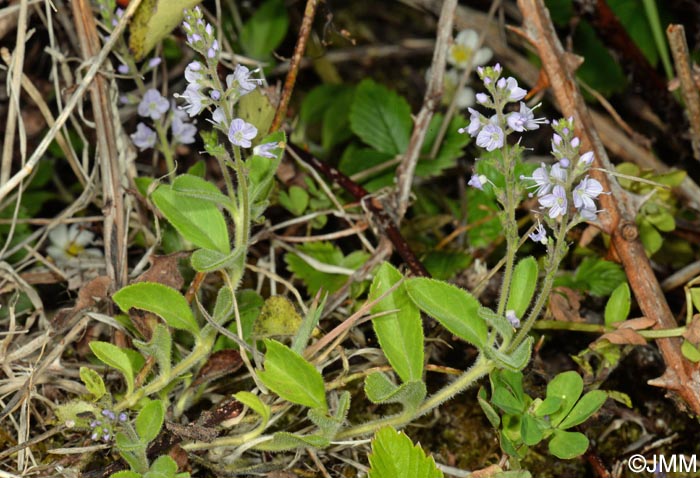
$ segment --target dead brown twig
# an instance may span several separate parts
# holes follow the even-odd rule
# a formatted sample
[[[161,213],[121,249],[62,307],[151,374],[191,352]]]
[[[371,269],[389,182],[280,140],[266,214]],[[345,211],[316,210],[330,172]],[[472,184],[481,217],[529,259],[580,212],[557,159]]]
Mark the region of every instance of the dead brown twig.
[[[654,329],[673,328],[677,325],[639,239],[632,206],[628,202],[628,197],[614,179],[610,179],[602,172],[593,170],[591,174],[612,194],[601,196],[601,204],[606,212],[599,215],[602,230],[611,235],[613,248],[623,265],[642,312],[648,317],[655,319]],[[594,150],[597,167],[612,170],[611,165],[574,78],[566,63],[567,54],[562,47],[552,24],[547,10],[542,0],[518,0],[518,6],[523,15],[524,34],[537,49],[557,101],[564,116],[573,116],[578,127],[577,132],[584,150]],[[676,338],[665,338],[657,341],[668,368],[662,376],[648,383],[675,391],[695,413],[700,413],[700,378],[691,363],[684,359],[680,349],[681,341]]]
[[[318,0],[307,0],[304,15],[300,29],[299,35],[284,85],[279,105],[278,105],[270,130],[272,132],[277,131],[280,127],[283,120],[286,115],[287,108],[293,91],[299,69],[306,46],[307,41],[310,34]]]

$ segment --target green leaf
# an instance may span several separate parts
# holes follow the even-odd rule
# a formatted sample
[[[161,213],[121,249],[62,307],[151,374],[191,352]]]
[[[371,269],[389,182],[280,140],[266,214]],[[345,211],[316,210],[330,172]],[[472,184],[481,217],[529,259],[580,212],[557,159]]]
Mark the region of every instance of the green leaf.
[[[289,188],[288,192],[280,190],[278,199],[280,204],[289,211],[296,216],[301,216],[309,205],[309,195],[306,190],[298,186],[294,185]]]
[[[80,377],[87,389],[93,396],[93,401],[97,401],[106,394],[106,388],[102,377],[95,371],[86,367],[80,367]]]
[[[490,377],[492,392],[491,403],[500,408],[506,413],[514,415],[520,415],[526,408],[525,396],[522,385],[522,374],[519,372],[514,372],[507,370],[499,370],[492,373]]]
[[[354,99],[354,88],[343,88],[333,100],[325,111],[323,116],[322,135],[322,147],[325,151],[329,151],[333,146],[350,138],[352,134],[349,124],[349,112]]]
[[[140,471],[147,471],[148,462],[140,457],[145,457],[146,444],[136,439],[137,440],[132,439],[123,432],[117,432],[115,438],[115,443],[120,455],[125,459],[132,469]]]
[[[170,326],[179,330],[185,330],[191,332],[196,338],[199,333],[199,327],[188,303],[182,294],[171,288],[158,283],[142,282],[124,287],[113,295],[113,300],[124,312],[128,312],[131,307],[151,312],[161,317]]]
[[[149,400],[140,411],[135,420],[135,427],[136,431],[143,443],[149,443],[157,437],[163,425],[165,416],[165,409],[162,400]]]
[[[472,256],[464,252],[454,251],[434,250],[427,253],[427,256],[422,260],[423,264],[433,278],[440,280],[447,280],[453,277],[459,272],[465,270],[472,263]]]
[[[594,390],[587,393],[579,400],[571,411],[563,421],[559,424],[558,428],[563,429],[567,429],[582,423],[599,410],[607,398],[607,393],[601,390]]]
[[[222,269],[236,266],[244,256],[242,255],[247,251],[242,246],[229,253],[222,253],[216,250],[204,249],[199,249],[194,252],[191,257],[192,268],[199,272],[211,272]],[[244,265],[240,263],[240,268]]]
[[[585,292],[587,292],[594,296],[608,296],[622,283],[626,281],[626,276],[624,271],[620,265],[609,261],[592,257],[588,257],[582,261],[578,268],[573,276],[565,276],[558,278],[554,285],[564,285]]]
[[[530,256],[519,261],[514,270],[509,292],[507,307],[508,310],[514,310],[517,317],[523,317],[528,308],[534,294],[537,285],[538,271],[537,262],[534,257]]]
[[[289,23],[286,10],[285,5],[283,0],[267,0],[262,4],[244,25],[241,31],[240,40],[243,50],[247,55],[259,60],[267,60],[271,55],[272,51],[278,47],[286,35]]]
[[[696,363],[700,362],[700,350],[696,347],[690,342],[684,339],[681,347],[681,351],[684,357],[693,362]]]
[[[578,22],[574,38],[575,51],[580,55],[588,60],[583,63],[577,71],[577,75],[591,87],[606,96],[614,93],[623,91],[627,83],[624,73],[619,63],[611,56],[606,47],[598,37],[593,27],[585,20]]]
[[[336,412],[332,415],[317,409],[309,409],[307,414],[309,419],[320,429],[321,435],[329,440],[333,440],[336,435],[343,425],[346,419],[350,404],[350,392],[344,390],[338,398],[338,406]]]
[[[553,436],[548,445],[549,451],[555,456],[561,459],[569,459],[577,457],[586,452],[589,444],[588,438],[580,432],[571,432],[559,430],[555,430]]]
[[[353,103],[350,112],[350,125],[353,132],[362,139],[362,141],[379,151],[394,155],[403,153],[408,145],[412,123],[410,107],[406,100],[395,93],[369,79],[365,79],[357,86]]]
[[[222,213],[215,204],[208,200],[191,197],[187,194],[181,193],[166,185],[160,185],[152,194],[153,201],[160,211],[185,239],[202,248],[216,250],[225,254],[230,252],[229,238],[226,221]]]
[[[663,244],[664,238],[652,224],[643,218],[638,222],[640,240],[644,246],[646,253],[651,256],[660,250]]]
[[[310,435],[300,435],[287,432],[276,432],[273,436],[272,440],[267,441],[255,446],[257,450],[277,452],[309,447],[318,448],[326,448],[330,445],[330,441],[325,437],[316,434]]]
[[[273,120],[276,109],[269,97],[258,88],[238,99],[237,107],[238,116],[245,121],[254,125],[258,131],[258,136],[252,140],[252,145],[256,145],[265,142],[270,142],[258,138],[262,138],[269,130]],[[272,160],[268,158],[264,158],[269,164]]]
[[[110,475],[110,478],[142,478],[141,474],[134,471],[128,470],[123,470],[117,472]]]
[[[437,320],[453,334],[480,348],[485,344],[487,337],[487,328],[483,319],[478,316],[479,301],[466,291],[446,283],[426,278],[412,278],[405,281],[406,291],[415,304],[424,312]]]
[[[490,309],[485,307],[480,307],[477,314],[489,325],[494,328],[503,339],[509,342],[513,335],[514,329],[512,324],[504,317],[497,314]]]
[[[161,455],[154,460],[148,472],[144,474],[144,478],[174,478],[178,468],[178,466],[174,459],[168,455]]]
[[[497,429],[499,428],[501,420],[500,421],[500,416],[498,413],[491,405],[488,401],[487,393],[485,389],[481,387],[477,395],[478,402],[492,426]]]
[[[131,361],[126,353],[120,348],[110,343],[98,341],[91,341],[89,345],[92,351],[98,359],[107,365],[118,370],[124,375],[127,387],[127,396],[133,392],[134,382],[134,372]]]
[[[410,439],[402,432],[398,432],[390,427],[384,427],[377,432],[372,442],[372,452],[369,456],[370,468],[368,478],[443,478],[443,473],[437,467],[432,457],[428,457],[419,445],[414,446]]]
[[[310,294],[314,296],[321,288],[329,293],[333,293],[342,287],[348,280],[349,275],[322,272],[306,261],[300,255],[289,253],[283,257],[289,268],[296,276],[304,281]],[[356,251],[345,257],[340,248],[329,242],[312,242],[314,243],[303,244],[297,247],[298,251],[322,263],[342,267],[349,270],[355,270],[365,263],[370,255],[362,251]]]
[[[301,354],[306,347],[313,332],[321,318],[324,307],[326,303],[327,295],[325,295],[320,304],[314,302],[303,319],[295,334],[291,348],[296,352]]]
[[[576,371],[568,371],[559,374],[547,385],[547,397],[558,397],[562,401],[560,409],[555,413],[550,416],[550,422],[553,427],[558,426],[569,413],[581,395],[583,388],[583,381]]]
[[[504,353],[494,348],[488,347],[484,348],[484,354],[490,359],[496,362],[500,368],[502,368],[517,372],[523,369],[529,362],[534,338],[530,336],[525,339],[514,351],[509,354]]]
[[[257,373],[259,377],[268,388],[287,401],[313,408],[327,409],[323,378],[316,368],[299,355],[281,343],[265,338],[266,351],[264,364],[265,370]]]
[[[540,420],[528,414],[523,414],[521,422],[521,435],[524,443],[529,446],[533,446],[540,442],[544,435],[544,430],[546,427]]]
[[[161,376],[169,376],[171,368],[171,359],[172,337],[167,327],[161,324],[157,324],[153,332],[150,342],[146,343],[138,340],[134,340],[134,344],[139,350],[148,355],[154,357],[159,368]]]
[[[194,7],[199,4],[202,0],[144,0],[139,6],[129,26],[129,48],[133,54],[136,61],[141,61],[162,40],[183,20],[183,10]]]
[[[467,211],[467,220],[470,225],[474,225],[467,233],[469,240],[469,244],[474,248],[482,248],[490,246],[502,233],[502,226],[499,215],[499,209],[495,197],[477,189],[473,188],[468,188],[466,192]]]
[[[367,376],[365,380],[365,393],[370,401],[377,404],[386,403],[400,403],[406,408],[412,410],[418,407],[427,394],[426,385],[420,380],[406,382],[399,386],[394,385],[384,373],[376,372]]]
[[[214,184],[198,176],[189,174],[184,174],[176,177],[171,186],[173,191],[191,198],[209,201],[217,205],[224,206],[228,208],[232,208],[232,203],[230,198],[222,193]]]
[[[419,311],[409,298],[402,284],[376,304],[370,311],[374,314],[391,311],[395,311],[372,319],[373,327],[382,350],[395,371],[404,382],[420,381],[423,373],[424,347],[422,322]],[[401,273],[387,262],[383,262],[377,271],[370,289],[369,300],[374,300],[378,298],[403,278]]]
[[[609,326],[617,322],[625,321],[628,316],[631,305],[631,296],[628,284],[626,282],[619,285],[612,293],[605,307],[605,324]]]
[[[271,408],[266,404],[256,395],[247,391],[241,391],[234,395],[235,399],[247,406],[261,416],[262,421],[259,427],[260,429],[264,430],[268,422],[271,415]]]
[[[543,417],[547,415],[552,415],[560,409],[562,405],[562,399],[558,397],[552,396],[547,396],[535,409],[535,416],[539,417]]]

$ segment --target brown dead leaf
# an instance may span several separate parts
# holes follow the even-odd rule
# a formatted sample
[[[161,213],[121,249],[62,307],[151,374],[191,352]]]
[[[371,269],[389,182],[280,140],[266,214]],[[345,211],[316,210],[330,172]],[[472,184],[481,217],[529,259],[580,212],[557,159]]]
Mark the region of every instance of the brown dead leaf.
[[[645,317],[636,318],[614,323],[613,326],[619,329],[624,329],[642,330],[650,328],[656,323],[656,320],[645,316]]]
[[[204,365],[200,370],[195,380],[193,381],[192,386],[196,386],[201,384],[233,373],[240,369],[243,364],[240,354],[237,350],[225,349],[212,354]]]
[[[634,330],[629,328],[622,328],[602,335],[599,340],[605,339],[614,344],[619,345],[631,344],[636,345],[646,345],[646,340]]]
[[[186,257],[189,253],[178,252],[164,256],[152,255],[149,259],[151,267],[134,280],[134,283],[141,282],[154,282],[162,284],[179,291],[184,286],[184,280],[179,270],[178,265],[179,259]]]
[[[566,322],[585,322],[584,318],[580,314],[580,295],[575,291],[566,287],[561,286],[553,289],[549,303],[549,308],[555,320]]]
[[[73,307],[61,309],[57,312],[52,320],[53,327],[57,330],[61,330],[78,312],[96,305],[96,303],[108,297],[111,281],[109,277],[105,276],[98,276],[88,282],[79,290],[77,300]]]

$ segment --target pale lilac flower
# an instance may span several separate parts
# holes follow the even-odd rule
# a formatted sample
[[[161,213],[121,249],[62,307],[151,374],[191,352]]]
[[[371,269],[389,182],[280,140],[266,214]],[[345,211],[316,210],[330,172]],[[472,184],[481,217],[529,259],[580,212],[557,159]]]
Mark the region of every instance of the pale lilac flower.
[[[143,117],[149,117],[154,120],[160,119],[164,113],[168,111],[170,105],[167,99],[162,96],[158,90],[152,88],[147,90],[138,106],[138,114]]]
[[[178,118],[174,117],[172,122],[171,129],[174,140],[181,144],[189,144],[194,143],[197,129],[192,123],[185,122]]]
[[[229,139],[233,145],[245,148],[251,147],[251,140],[255,138],[257,134],[257,128],[251,124],[246,122],[242,119],[236,118],[231,123],[228,134]]]
[[[506,78],[500,78],[496,85],[499,89],[508,91],[507,101],[514,102],[522,100],[526,95],[527,91],[519,87],[516,79],[512,77]]]
[[[574,205],[584,217],[591,214],[587,214],[592,212],[595,217],[596,206],[594,201],[603,191],[601,183],[595,179],[586,176],[581,181],[573,190],[573,197]]]
[[[255,89],[260,81],[261,80],[251,79],[251,75],[253,72],[243,65],[237,64],[233,73],[228,75],[226,78],[226,82],[228,89],[233,88],[237,90],[240,96],[242,96],[249,93]]]
[[[503,132],[499,126],[489,123],[479,132],[476,141],[477,145],[484,148],[489,152],[502,147],[504,143],[504,136]]]
[[[593,161],[594,157],[594,153],[591,151],[589,151],[580,156],[579,160],[578,165],[582,167],[588,167]]]
[[[121,64],[117,67],[117,71],[121,74],[125,75],[129,73],[129,67],[125,64]]]
[[[514,328],[519,328],[520,326],[520,321],[518,317],[516,315],[514,310],[507,310],[505,316],[506,318]]]
[[[213,111],[212,115],[212,119],[214,123],[220,125],[224,125],[226,119],[225,114],[222,108],[218,107]]]
[[[162,60],[160,57],[154,57],[150,59],[148,63],[148,67],[151,69],[156,67],[161,64]]]
[[[479,40],[479,36],[477,32],[469,28],[458,33],[453,43],[449,48],[447,57],[447,61],[458,68],[463,69],[467,68],[470,62],[472,66],[482,65],[488,62],[492,56],[492,51],[486,47],[476,50]]]
[[[200,113],[204,107],[203,100],[206,99],[199,90],[197,83],[190,83],[183,94],[175,94],[176,97],[185,99],[188,103],[182,108],[187,112],[190,117],[194,117]]]
[[[119,415],[118,420],[123,423],[127,421],[128,417],[128,416],[125,412],[121,412]]]
[[[544,118],[535,118],[533,112],[534,108],[530,109],[525,103],[521,102],[520,105],[520,111],[510,113],[507,117],[507,122],[511,129],[518,132],[522,132],[526,130],[534,130],[538,129],[540,124],[546,124],[549,122]]]
[[[213,100],[218,101],[221,97],[221,92],[215,89],[212,89],[209,94],[210,94],[210,96]]]
[[[457,131],[462,134],[466,132],[471,136],[475,138],[482,126],[481,121],[482,115],[477,111],[471,108],[467,108],[471,115],[470,118],[470,123],[467,129],[461,128]]]
[[[190,83],[196,83],[201,80],[203,76],[201,72],[202,68],[202,64],[198,61],[194,61],[189,63],[186,68],[184,74],[186,80]]]
[[[578,137],[574,137],[571,142],[571,146],[574,148],[578,148],[580,144],[580,140]]]
[[[214,40],[211,46],[208,50],[207,54],[208,58],[212,59],[215,58],[219,50],[218,40]],[[209,26],[211,25],[206,25]]]
[[[156,133],[142,122],[137,123],[137,129],[135,133],[131,134],[130,136],[135,146],[139,148],[142,151],[146,149],[154,147],[156,142]]]
[[[567,211],[567,206],[568,204],[564,187],[556,184],[553,188],[551,193],[542,196],[538,199],[540,204],[545,208],[549,208],[548,216],[553,219],[565,215]]]
[[[543,225],[538,220],[538,224],[536,228],[533,232],[529,234],[529,238],[535,242],[539,242],[545,245],[547,244],[547,236],[546,231]]]
[[[489,98],[487,94],[483,93],[477,93],[476,96],[476,101],[481,104],[486,104],[489,100]]]
[[[481,175],[473,174],[468,182],[468,185],[477,189],[482,190],[483,190],[483,186],[488,182],[488,178],[484,175]]]
[[[533,171],[533,175],[531,177],[527,177],[523,175],[519,176],[521,180],[531,180],[535,182],[535,185],[529,187],[536,187],[537,189],[534,194],[539,197],[549,193],[549,192],[553,186],[549,173],[544,163],[541,163],[541,167],[538,168]],[[530,193],[530,197],[534,196]]]
[[[253,154],[255,155],[264,157],[272,159],[276,158],[276,155],[271,151],[279,147],[279,144],[276,142],[269,142],[267,143],[261,144],[253,148]]]
[[[555,180],[554,182],[566,183],[567,178],[567,171],[560,162],[554,164],[551,168],[550,172],[550,176]]]
[[[562,168],[567,168],[570,166],[570,162],[568,158],[563,158],[559,160],[559,164],[560,164]]]

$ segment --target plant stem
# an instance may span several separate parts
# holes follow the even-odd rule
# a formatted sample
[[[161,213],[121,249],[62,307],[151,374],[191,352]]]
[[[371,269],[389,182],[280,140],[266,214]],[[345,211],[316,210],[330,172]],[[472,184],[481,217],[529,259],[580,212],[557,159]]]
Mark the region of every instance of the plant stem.
[[[496,366],[493,362],[480,356],[472,367],[464,373],[452,383],[444,387],[426,400],[414,411],[405,411],[400,414],[369,422],[345,429],[336,436],[335,440],[347,439],[372,433],[385,426],[392,426],[396,428],[400,428],[411,421],[429,412],[453,396],[467,389],[480,378],[490,372]]]
[[[548,258],[547,268],[545,273],[545,277],[542,284],[542,288],[536,302],[526,320],[522,325],[513,341],[508,348],[508,351],[513,351],[527,336],[535,321],[540,314],[549,297],[552,288],[554,283],[555,275],[566,247],[566,234],[567,230],[568,214],[562,218],[552,251]]]

